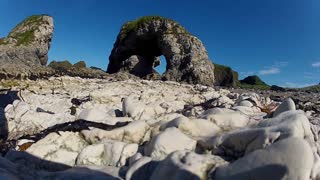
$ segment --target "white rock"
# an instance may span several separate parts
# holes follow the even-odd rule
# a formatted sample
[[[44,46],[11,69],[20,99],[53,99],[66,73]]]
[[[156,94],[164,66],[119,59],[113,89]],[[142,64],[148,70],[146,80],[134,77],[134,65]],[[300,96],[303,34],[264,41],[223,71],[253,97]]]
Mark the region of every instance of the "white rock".
[[[257,150],[237,160],[229,165],[216,168],[213,179],[225,180],[226,179],[232,179],[245,180],[249,178],[255,180],[268,179],[272,179],[309,180],[313,164],[313,157],[311,148],[307,142],[300,138],[289,138],[278,141],[265,149]]]
[[[244,100],[240,102],[239,105],[239,106],[252,107],[253,105],[250,101],[246,100]]]
[[[208,115],[205,118],[209,120],[215,124],[219,127],[224,130],[229,130],[236,129],[247,126],[250,121],[249,122],[249,117],[239,112],[233,111],[235,112],[226,112]]]
[[[149,138],[145,139],[146,133],[149,129],[149,125],[146,122],[142,121],[134,121],[129,124],[123,127],[117,128],[113,130],[109,131],[104,130],[96,128],[94,128],[90,130],[85,130],[81,131],[86,140],[92,143],[98,143],[105,139],[120,141],[122,141],[128,143],[132,143],[139,144],[143,143],[144,140],[149,140],[147,139]]]
[[[26,151],[31,154],[40,158],[42,158],[49,161],[66,164],[71,166],[75,166],[75,161],[77,157],[80,152],[87,144],[78,133],[66,132],[59,132],[59,134],[55,133],[51,133],[44,138],[35,143],[29,147]]]
[[[160,129],[163,130],[167,128],[174,127],[178,128],[179,129],[184,133],[193,137],[196,139],[200,139],[213,136],[222,130],[217,126],[217,125],[207,120],[201,119],[190,119],[186,117],[179,117],[163,125]]]
[[[290,98],[288,98],[284,100],[278,107],[273,114],[273,117],[275,117],[282,113],[286,111],[295,110],[296,110],[295,104],[293,100]]]
[[[101,109],[93,108],[95,109],[86,109],[82,110],[77,119],[81,119],[89,121],[98,122],[104,122],[107,118],[111,117],[108,114]]]
[[[154,159],[162,159],[169,154],[175,151],[180,150],[194,150],[196,146],[196,141],[190,138],[184,134],[178,129],[173,127],[174,128],[168,128],[163,132],[155,137],[152,138],[148,145],[144,148],[145,155],[150,156]]]
[[[304,139],[308,142],[312,143],[314,139],[313,135],[310,129],[310,125],[308,120],[302,111],[287,111],[274,118],[262,121],[255,127],[247,128],[231,132],[229,132],[213,138],[207,145],[211,144],[212,148],[220,153],[222,152],[234,156],[241,156],[241,154],[245,153],[247,154],[258,149],[264,148],[281,139],[292,137],[298,137]]]

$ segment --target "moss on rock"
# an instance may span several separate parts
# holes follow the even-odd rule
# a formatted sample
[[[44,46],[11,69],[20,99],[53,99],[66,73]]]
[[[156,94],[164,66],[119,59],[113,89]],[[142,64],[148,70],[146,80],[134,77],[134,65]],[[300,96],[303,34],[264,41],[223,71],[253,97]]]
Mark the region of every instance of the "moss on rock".
[[[170,19],[164,17],[158,16],[144,16],[132,21],[130,21],[124,24],[121,29],[120,36],[120,40],[124,40],[130,32],[132,32],[136,31],[144,25],[145,25],[153,21],[159,20],[164,21],[168,21],[174,23],[174,26],[166,32],[167,34],[172,33],[176,34],[178,33],[189,34],[189,32],[176,22]]]
[[[48,65],[48,66],[58,71],[63,72],[67,71],[72,68],[73,65],[67,60],[63,61],[59,61],[61,62],[53,61]]]
[[[35,32],[43,22],[44,24],[45,22],[42,17],[46,15],[32,15],[20,23],[9,33],[8,37],[11,38],[16,39],[17,41],[16,45],[18,46],[23,45],[27,45],[31,43],[34,39],[35,38],[34,34]],[[27,29],[27,30],[24,29],[28,28]]]
[[[216,85],[223,86],[229,86],[233,87],[237,86],[238,82],[238,74],[237,72],[232,70],[230,67],[222,65],[216,64],[214,62],[214,73],[216,84]]]
[[[258,89],[269,90],[270,88],[270,86],[260,79],[258,76],[254,75],[253,76],[249,76],[245,78],[242,80],[240,80],[239,87],[243,88]]]
[[[77,68],[86,68],[86,63],[84,61],[80,61],[76,63],[72,66],[74,67]]]

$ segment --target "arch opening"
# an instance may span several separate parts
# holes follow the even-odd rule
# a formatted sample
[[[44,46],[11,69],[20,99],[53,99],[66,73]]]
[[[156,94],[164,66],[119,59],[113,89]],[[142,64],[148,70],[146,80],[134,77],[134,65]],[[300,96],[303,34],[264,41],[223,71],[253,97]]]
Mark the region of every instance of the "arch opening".
[[[166,72],[167,68],[167,63],[166,59],[164,55],[162,55],[157,58],[161,61],[159,61],[159,65],[155,66],[154,67],[155,71],[161,75],[162,75]]]

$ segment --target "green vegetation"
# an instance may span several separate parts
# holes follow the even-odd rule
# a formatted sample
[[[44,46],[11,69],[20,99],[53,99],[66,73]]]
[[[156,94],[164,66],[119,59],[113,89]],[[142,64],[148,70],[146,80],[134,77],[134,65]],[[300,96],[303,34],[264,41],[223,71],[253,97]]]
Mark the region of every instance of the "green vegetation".
[[[165,20],[176,23],[175,24],[174,27],[172,27],[171,31],[166,32],[169,33],[179,33],[179,28],[182,33],[187,33],[189,34],[184,28],[174,21],[170,19],[159,16],[144,16],[140,18],[139,18],[136,20],[127,22],[122,26],[120,34],[120,39],[121,41],[126,38],[129,33],[137,30],[145,24],[146,24],[154,20]]]
[[[9,34],[8,37],[12,38],[17,40],[17,46],[24,45],[28,45],[34,38],[34,33],[37,29],[40,24],[41,26],[42,20],[42,16],[45,16],[43,15],[34,15],[29,17],[22,22],[17,25]],[[29,27],[31,28],[27,30],[22,32],[21,33],[21,29],[24,27]]]
[[[50,67],[61,72],[64,72],[72,68],[73,65],[67,60],[58,62],[57,61],[53,61],[47,66]]]
[[[310,92],[319,93],[320,91],[320,85],[313,85],[315,86],[311,86],[302,88],[298,88],[298,90],[303,91]]]
[[[223,86],[230,86],[234,87],[237,86],[238,82],[238,73],[232,70],[230,67],[222,65],[216,64],[214,62],[214,71],[215,79],[218,85]]]
[[[5,89],[14,87],[19,86],[19,82],[16,80],[4,80],[6,81],[1,81],[0,84],[0,89],[2,88],[6,88]]]
[[[239,87],[244,88],[256,89],[269,90],[270,88],[270,86],[268,85],[257,76],[253,75],[255,76],[249,76],[242,80],[241,79],[238,85]]]
[[[22,33],[17,33],[15,39],[17,39],[17,46],[24,45],[28,45],[34,38],[34,30],[30,30]]]
[[[86,68],[86,63],[84,61],[80,61],[76,63],[72,66],[79,69],[82,68]]]
[[[0,45],[3,45],[8,44],[5,40],[5,38],[0,38]]]

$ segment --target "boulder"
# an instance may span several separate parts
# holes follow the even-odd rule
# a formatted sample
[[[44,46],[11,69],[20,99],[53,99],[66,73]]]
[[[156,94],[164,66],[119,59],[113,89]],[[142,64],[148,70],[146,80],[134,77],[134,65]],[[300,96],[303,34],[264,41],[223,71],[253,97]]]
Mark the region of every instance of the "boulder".
[[[16,26],[9,34],[6,38],[1,39],[0,44],[0,77],[7,78],[15,78],[32,77],[37,76],[40,74],[44,75],[53,74],[52,70],[42,67],[47,64],[48,58],[48,52],[49,50],[54,28],[53,22],[53,18],[47,15],[34,15],[27,18]]]
[[[153,68],[158,64],[157,60],[159,56],[164,55],[167,62],[166,71],[163,76],[162,79],[166,80],[191,83],[194,84],[214,85],[214,65],[209,59],[205,48],[200,40],[185,30],[181,25],[174,21],[166,18],[155,16],[146,16],[133,21],[131,21],[123,25],[115,43],[109,59],[109,63],[107,71],[109,73],[115,73],[121,71],[127,71],[133,73],[138,76],[143,77],[147,74],[153,73]],[[145,68],[139,68],[142,64]]]
[[[273,114],[273,117],[275,117],[284,112],[292,110],[296,110],[296,107],[294,101],[290,98],[288,98],[284,100],[278,107]]]
[[[148,145],[145,147],[144,151],[145,155],[150,156],[154,159],[160,160],[163,159],[169,154],[175,151],[180,150],[194,150],[196,146],[196,141],[190,138],[184,134],[178,129],[174,127],[170,128],[168,128],[163,132],[156,136],[152,138]]]
[[[207,120],[201,119],[190,119],[186,117],[179,117],[161,126],[160,130],[163,130],[167,128],[174,127],[178,128],[180,130],[184,133],[188,135],[189,135],[195,139],[200,139],[213,136],[220,132],[221,130],[217,125]]]
[[[138,145],[136,144],[128,144],[121,142],[113,141],[109,140],[105,140],[102,144],[95,144],[85,147],[78,156],[77,159],[76,164],[78,165],[82,165],[111,166],[123,166],[126,164],[126,160],[132,156],[136,153],[138,149]]]
[[[26,151],[31,154],[35,156],[46,160],[64,164],[71,166],[74,166],[76,162],[76,159],[78,155],[87,144],[87,142],[81,137],[79,133],[67,132],[59,132],[59,134],[57,133],[51,133],[44,138],[40,140],[36,143],[31,145]]]
[[[300,138],[296,138],[292,137],[278,141],[264,149],[257,150],[247,155],[228,165],[219,167],[212,174],[212,179],[227,180],[231,179],[244,180],[248,179],[257,180],[282,179],[289,179],[296,180],[294,179],[308,180],[310,179],[313,163],[314,163],[312,150],[309,144],[304,140]]]
[[[81,131],[81,133],[88,142],[93,143],[98,143],[106,139],[125,142],[130,143],[141,144],[146,141],[149,140],[148,134],[146,133],[149,129],[150,128],[148,124],[146,122],[142,121],[134,121],[129,124],[123,127],[114,129],[115,130],[108,131],[96,128],[93,128],[89,130],[85,130]]]
[[[203,155],[197,154],[193,152],[181,151],[176,151],[167,156],[167,158],[160,162],[152,174],[150,179],[157,180],[162,180],[164,179],[169,180],[186,179],[195,180],[204,179],[208,179],[207,174],[210,170],[218,167],[228,163],[220,157],[211,155]]]
[[[217,110],[212,110],[212,113],[211,113],[207,110],[208,111],[203,113],[200,117],[208,120],[215,124],[220,128],[223,130],[229,130],[236,129],[247,126],[250,121],[249,122],[249,117],[238,111],[231,111],[229,110],[225,112],[220,112]]]
[[[224,154],[228,155],[232,157],[240,157],[256,150],[264,148],[272,144],[277,141],[291,137],[298,137],[305,140],[311,144],[314,140],[314,137],[311,131],[309,121],[306,117],[302,111],[287,111],[274,118],[264,120],[255,126],[242,129],[225,133],[220,136],[214,137],[203,145],[209,147],[205,147],[213,149],[216,154]]]

